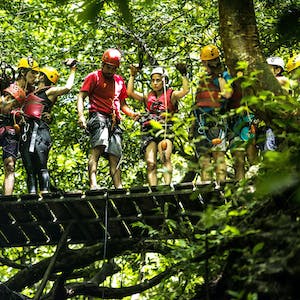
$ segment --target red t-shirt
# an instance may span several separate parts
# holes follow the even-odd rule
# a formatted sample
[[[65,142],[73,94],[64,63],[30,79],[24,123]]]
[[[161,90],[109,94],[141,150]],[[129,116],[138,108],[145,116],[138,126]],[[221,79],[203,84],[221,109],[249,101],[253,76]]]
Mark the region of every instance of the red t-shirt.
[[[102,74],[102,70],[97,70],[87,75],[80,90],[80,91],[84,92],[88,92],[90,106],[89,108],[89,112],[101,112],[105,114],[112,114],[114,110],[117,117],[120,120],[120,111],[121,103],[124,104],[127,97],[127,92],[126,85],[123,79],[120,75],[114,74],[113,79],[108,81]]]

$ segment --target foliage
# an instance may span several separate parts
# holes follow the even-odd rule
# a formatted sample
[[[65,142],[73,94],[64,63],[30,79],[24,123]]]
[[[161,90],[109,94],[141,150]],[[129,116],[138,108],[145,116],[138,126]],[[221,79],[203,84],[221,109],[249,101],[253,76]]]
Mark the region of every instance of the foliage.
[[[235,185],[226,184],[223,197],[212,197],[210,205],[197,214],[198,225],[187,230],[185,225],[170,219],[168,223],[169,229],[182,233],[182,240],[162,240],[158,243],[147,241],[143,244],[125,245],[122,250],[109,249],[110,259],[122,269],[110,272],[102,286],[121,288],[149,281],[156,276],[166,272],[160,283],[138,295],[139,299],[206,299],[208,290],[214,295],[226,295],[227,299],[287,299],[282,291],[294,292],[288,282],[292,284],[299,273],[299,266],[293,263],[299,258],[299,122],[294,117],[299,109],[299,103],[292,97],[275,95],[266,89],[243,98],[242,111],[259,109],[260,114],[271,116],[271,123],[281,143],[280,151],[262,154],[258,174]],[[218,25],[218,1],[162,0],[158,2],[143,0],[121,1],[69,1],[5,0],[0,3],[1,39],[0,51],[2,60],[15,65],[21,57],[31,55],[39,61],[40,65],[52,65],[61,71],[59,86],[64,84],[69,72],[62,64],[65,58],[74,57],[79,60],[75,87],[67,96],[61,97],[53,112],[51,128],[53,143],[49,161],[52,189],[58,191],[88,190],[87,161],[89,150],[88,136],[77,126],[76,97],[83,79],[87,74],[100,66],[102,52],[109,47],[119,48],[123,54],[123,60],[119,72],[128,81],[130,63],[140,64],[142,71],[137,77],[139,91],[149,90],[149,75],[153,66],[158,64],[167,67],[173,88],[181,88],[180,76],[174,67],[175,62],[182,61],[187,63],[192,92],[181,101],[179,113],[175,117],[176,133],[174,163],[174,183],[181,181],[189,171],[197,172],[198,167],[193,158],[193,143],[188,134],[191,121],[191,108],[198,79],[203,72],[199,59],[199,49],[205,44],[214,43],[221,47]],[[293,34],[284,34],[276,29],[286,20],[283,15],[296,1],[254,1],[262,51],[265,56],[280,55],[285,60],[299,48],[299,42]],[[146,183],[145,164],[140,154],[140,137],[139,124],[124,117],[124,154],[122,168],[125,187],[140,186]],[[1,282],[5,282],[28,269],[37,270],[40,263],[53,254],[53,247],[1,249]],[[94,276],[104,264],[98,250],[104,245],[98,245],[97,252],[92,246],[73,248],[64,253],[69,260],[65,267],[69,265],[73,253],[85,253],[80,257],[90,257],[92,262],[75,265],[74,277],[68,279],[68,284],[81,282]],[[259,71],[247,72],[248,62],[239,62],[244,76],[233,80],[242,80],[242,89],[249,90],[256,84]],[[21,160],[17,161],[15,194],[26,193],[25,174]],[[98,174],[99,184],[104,187],[112,187],[107,161],[101,159]],[[39,284],[39,280],[21,291],[32,298]],[[47,292],[51,291],[53,281],[57,280],[65,272],[58,270],[46,287]],[[129,105],[142,113],[144,107],[128,98]],[[158,232],[151,232],[154,238]]]

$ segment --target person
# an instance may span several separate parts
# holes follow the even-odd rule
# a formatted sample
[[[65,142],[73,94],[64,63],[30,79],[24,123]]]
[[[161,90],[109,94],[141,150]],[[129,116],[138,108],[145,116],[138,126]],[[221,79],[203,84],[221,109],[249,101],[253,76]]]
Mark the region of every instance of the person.
[[[283,90],[287,92],[288,94],[290,91],[290,82],[288,78],[283,75],[283,73],[285,70],[285,64],[282,58],[280,57],[275,56],[273,57],[268,57],[266,61],[270,67],[271,71],[277,80],[280,85],[282,86]],[[269,126],[260,126],[258,129],[258,136],[263,136],[263,138],[258,138],[258,140],[262,140],[263,141],[257,143],[261,151],[275,151],[277,148],[277,142],[273,129]]]
[[[15,110],[22,106],[25,100],[26,92],[28,92],[34,88],[34,84],[38,74],[39,67],[37,62],[30,57],[20,59],[18,66],[18,74],[16,80],[7,87],[3,92],[1,98],[0,121],[0,144],[3,149],[4,175],[3,192],[4,195],[12,195],[15,181],[15,165],[19,149],[19,127],[16,120],[17,111]]]
[[[285,64],[282,58],[280,57],[274,56],[276,57],[268,57],[267,60],[268,65],[269,65],[272,72],[278,81],[279,83],[283,88],[285,90],[286,90],[288,93],[290,88],[289,85],[289,79],[283,75],[283,73],[285,70]]]
[[[50,180],[49,171],[47,165],[49,153],[51,146],[51,140],[49,124],[51,123],[51,109],[57,101],[59,97],[69,92],[74,84],[76,68],[76,60],[72,59],[68,59],[65,64],[70,67],[70,74],[65,86],[56,86],[59,78],[59,73],[55,68],[46,66],[40,69],[40,74],[38,78],[38,84],[37,89],[28,95],[24,104],[23,109],[24,122],[21,128],[20,151],[22,159],[27,175],[27,189],[29,194],[44,194],[50,192]]]
[[[220,59],[220,53],[218,49],[215,45],[205,45],[200,52],[200,58],[207,74],[201,78],[196,93],[196,99],[194,107],[195,122],[193,131],[193,135],[195,139],[196,153],[199,160],[201,172],[201,178],[202,182],[211,182],[213,178],[213,173],[215,173],[215,178],[218,185],[225,182],[227,170],[225,158],[226,144],[227,128],[226,119],[222,115],[226,109],[227,101],[232,95],[232,89],[228,88],[228,82],[231,77],[224,68]]]
[[[176,64],[176,66],[182,76],[182,88],[177,91],[167,87],[168,81],[169,80],[167,71],[162,67],[155,67],[151,73],[151,91],[145,95],[134,90],[134,79],[139,69],[132,65],[130,68],[130,78],[128,82],[128,96],[145,104],[147,115],[143,118],[141,118],[142,124],[142,152],[144,152],[147,166],[147,175],[149,186],[156,186],[158,181],[157,178],[157,151],[158,153],[163,165],[166,170],[163,174],[165,184],[170,185],[172,178],[172,167],[171,156],[173,148],[172,135],[172,116],[178,109],[178,100],[184,97],[189,91],[189,82],[187,76],[187,69],[184,63]],[[152,126],[153,121],[159,122],[162,126],[163,130],[163,134],[158,134]]]
[[[294,56],[290,57],[287,63],[286,68],[288,72],[290,78],[291,94],[293,96],[300,101],[300,54],[295,54]]]
[[[233,85],[233,94],[228,103],[227,109],[229,114],[228,121],[228,132],[229,148],[233,159],[234,177],[235,181],[238,182],[245,178],[246,168],[245,169],[246,162],[246,158],[250,166],[252,166],[256,163],[258,155],[257,136],[257,126],[258,121],[252,111],[248,111],[240,113],[236,112],[240,108],[241,104],[242,95],[236,85]]]
[[[109,160],[110,170],[110,174],[115,188],[122,188],[121,175],[121,171],[119,165],[122,154],[122,132],[119,125],[121,120],[121,111],[131,118],[136,119],[139,115],[130,109],[126,102],[127,94],[125,81],[120,75],[115,74],[120,64],[121,58],[121,54],[119,50],[112,48],[105,50],[102,56],[102,64],[101,69],[90,73],[85,78],[79,93],[77,101],[78,121],[80,127],[88,130],[90,135],[91,147],[91,152],[89,157],[88,168],[90,187],[92,189],[98,189],[97,180],[97,172],[98,162],[101,155],[105,156]],[[87,123],[84,113],[84,101],[87,96],[89,99],[89,119]]]

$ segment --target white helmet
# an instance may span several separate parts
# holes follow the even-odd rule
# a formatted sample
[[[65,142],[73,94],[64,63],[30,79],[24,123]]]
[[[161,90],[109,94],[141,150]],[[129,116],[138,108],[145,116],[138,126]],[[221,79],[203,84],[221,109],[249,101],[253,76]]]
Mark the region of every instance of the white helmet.
[[[278,66],[282,68],[282,70],[284,70],[285,64],[282,58],[278,57],[269,57],[268,59],[267,57],[267,62],[269,65]]]
[[[167,83],[169,78],[168,76],[168,72],[162,67],[156,67],[152,70],[150,78],[151,77],[153,76],[151,75],[158,74],[159,74],[165,77]]]

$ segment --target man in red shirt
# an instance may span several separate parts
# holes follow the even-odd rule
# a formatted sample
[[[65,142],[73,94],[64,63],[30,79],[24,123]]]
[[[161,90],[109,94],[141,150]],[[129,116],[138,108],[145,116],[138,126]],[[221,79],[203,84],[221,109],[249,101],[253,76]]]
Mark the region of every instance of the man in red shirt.
[[[90,185],[90,189],[97,189],[97,169],[100,156],[104,154],[108,156],[110,167],[110,172],[115,188],[122,188],[121,175],[119,163],[122,154],[121,137],[122,133],[119,126],[121,118],[120,111],[134,119],[138,117],[138,113],[134,113],[127,105],[125,100],[127,97],[126,85],[123,79],[120,75],[115,74],[120,64],[121,54],[117,49],[108,49],[103,53],[102,60],[102,68],[87,75],[81,88],[79,93],[77,102],[78,118],[78,122],[80,127],[88,130],[90,134],[91,146],[92,147],[89,159],[88,166]],[[87,123],[84,114],[84,99],[89,96],[89,119]]]

